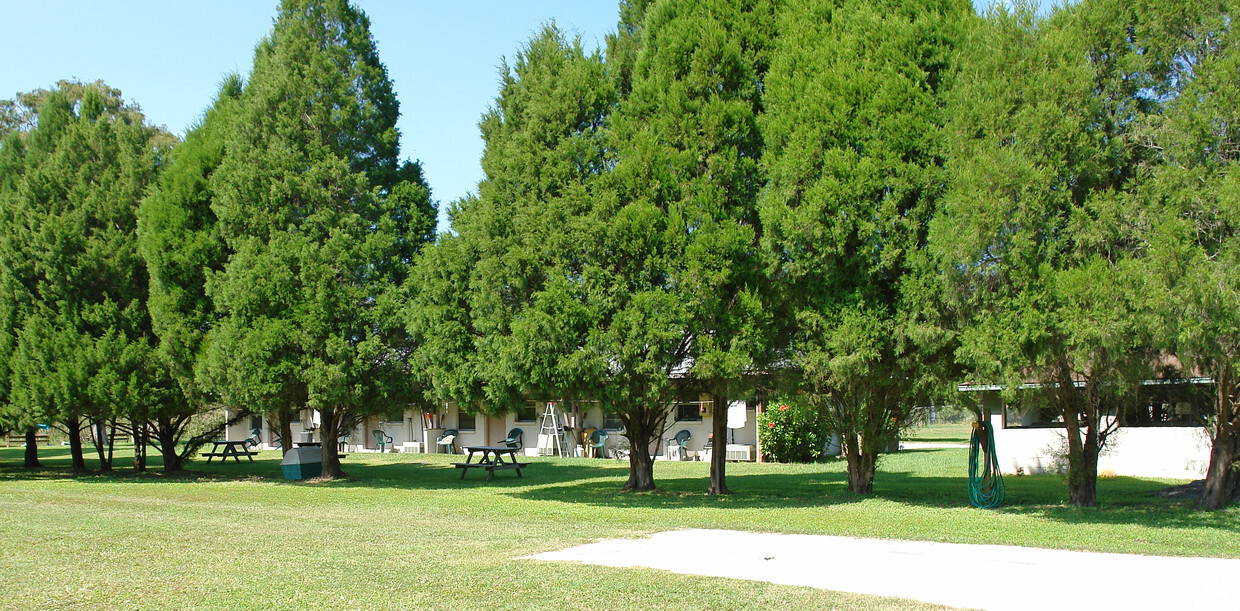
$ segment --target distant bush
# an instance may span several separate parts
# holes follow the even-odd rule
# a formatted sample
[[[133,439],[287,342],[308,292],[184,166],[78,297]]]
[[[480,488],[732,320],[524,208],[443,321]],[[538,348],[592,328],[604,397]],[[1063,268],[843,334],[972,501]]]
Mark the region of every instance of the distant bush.
[[[824,418],[812,407],[785,401],[773,401],[768,403],[762,413],[758,415],[758,424],[762,441],[761,446],[764,459],[779,462],[795,462],[806,463],[815,461],[823,457],[825,444],[831,439],[831,433],[827,426]]]

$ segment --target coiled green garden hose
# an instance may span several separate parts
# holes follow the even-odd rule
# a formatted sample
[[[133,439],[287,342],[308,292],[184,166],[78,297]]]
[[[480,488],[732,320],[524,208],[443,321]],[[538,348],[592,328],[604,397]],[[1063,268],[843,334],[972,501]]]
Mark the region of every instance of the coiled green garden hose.
[[[971,504],[978,508],[994,508],[1003,503],[1005,492],[996,452],[992,426],[985,422],[974,422],[970,445],[968,494]],[[979,465],[981,470],[979,475]]]

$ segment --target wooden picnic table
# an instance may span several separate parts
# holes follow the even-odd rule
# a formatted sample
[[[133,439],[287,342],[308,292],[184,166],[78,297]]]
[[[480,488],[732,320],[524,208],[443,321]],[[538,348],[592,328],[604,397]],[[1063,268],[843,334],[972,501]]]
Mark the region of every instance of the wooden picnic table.
[[[233,457],[235,461],[239,462],[241,455],[246,457],[253,463],[253,456],[259,453],[255,451],[246,450],[249,440],[216,440],[211,442],[213,444],[213,448],[211,452],[202,453],[202,456],[206,456],[209,464],[214,457],[220,457],[223,462],[229,457]]]
[[[467,446],[463,448],[469,453],[465,463],[454,463],[455,467],[461,469],[461,480],[470,468],[484,468],[488,471],[487,482],[492,479],[496,469],[514,469],[518,477],[522,477],[520,469],[529,465],[517,461],[516,453],[519,449],[507,446]],[[478,462],[473,462],[474,456],[481,454]]]

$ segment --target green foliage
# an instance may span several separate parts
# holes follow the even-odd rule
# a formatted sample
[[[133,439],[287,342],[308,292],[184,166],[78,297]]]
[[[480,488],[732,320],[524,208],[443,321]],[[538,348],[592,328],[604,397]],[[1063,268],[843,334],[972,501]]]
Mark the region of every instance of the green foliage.
[[[945,278],[944,311],[957,318],[960,341],[957,357],[976,378],[1005,381],[1010,395],[1030,378],[1037,380],[1068,425],[1070,485],[1076,504],[1093,504],[1097,456],[1116,423],[1105,415],[1123,410],[1140,380],[1151,378],[1152,354],[1149,327],[1138,313],[1142,293],[1136,288],[1141,274],[1134,261],[1141,251],[1130,230],[1135,208],[1130,194],[1147,149],[1138,146],[1134,130],[1154,108],[1146,93],[1155,83],[1146,61],[1151,57],[1130,36],[1141,20],[1127,3],[1099,0],[1056,10],[1044,21],[1027,9],[992,9],[963,52],[947,106],[950,143],[948,191],[932,224],[930,244]]]
[[[209,180],[224,157],[224,139],[230,118],[242,93],[242,80],[234,74],[225,80],[215,101],[201,122],[170,155],[168,166],[143,202],[139,212],[139,244],[151,278],[148,306],[154,332],[159,339],[157,352],[160,364],[175,383],[176,391],[168,394],[146,418],[156,430],[157,445],[163,450],[166,470],[179,468],[178,447],[190,430],[191,420],[216,406],[198,376],[206,353],[206,338],[216,319],[215,308],[205,289],[207,276],[223,267],[225,251],[211,204],[214,199]],[[192,452],[197,446],[191,443],[183,452]]]
[[[294,409],[318,408],[331,437],[368,416],[451,400],[494,415],[533,399],[593,399],[620,416],[634,448],[661,434],[669,405],[681,394],[733,395],[760,370],[798,391],[840,437],[854,491],[870,491],[877,458],[911,421],[936,385],[966,377],[1017,386],[1036,381],[1069,429],[1072,502],[1092,504],[1097,454],[1162,351],[1216,381],[1214,430],[1223,474],[1236,460],[1240,358],[1237,133],[1240,88],[1234,2],[1083,0],[1039,18],[1030,5],[995,6],[978,18],[965,0],[623,0],[605,59],[549,25],[504,63],[498,96],[479,124],[486,144],[478,193],[452,204],[453,232],[431,247],[435,213],[421,167],[398,159],[397,104],[364,15],[343,0],[285,0],[271,34],[257,47],[249,83],[231,77],[202,121],[165,161],[170,135],[149,126],[115,88],[67,81],[0,103],[0,429],[39,421],[124,418],[155,423],[167,448],[203,422],[202,411],[221,403],[286,421]],[[636,451],[628,487],[653,488],[652,465]]]
[[[766,65],[774,14],[770,3],[718,1],[702,3],[667,1],[625,6],[625,29],[612,43],[620,91],[629,90],[608,122],[616,163],[600,191],[593,220],[600,227],[598,246],[585,277],[591,301],[603,307],[600,329],[591,335],[589,347],[603,356],[611,371],[598,397],[605,408],[621,414],[632,447],[644,447],[660,430],[666,407],[677,392],[693,386],[717,394],[738,383],[742,374],[765,359],[767,316],[758,288],[762,280],[756,200],[762,181],[757,167],[763,145],[756,121],[761,109],[760,82]],[[635,466],[629,487],[652,488],[646,464]],[[686,377],[674,381],[669,375],[678,368],[688,368]]]
[[[308,1],[283,1],[273,31],[255,50],[254,68],[225,134],[223,159],[208,183],[214,194],[212,207],[228,257],[221,270],[210,274],[206,284],[219,320],[210,332],[206,375],[227,403],[267,413],[286,421],[287,410],[310,406],[322,413],[326,475],[337,475],[334,438],[338,431],[351,429],[363,417],[414,400],[414,387],[400,354],[410,349],[400,316],[400,287],[407,266],[432,232],[434,212],[418,165],[398,162],[396,121],[399,109],[384,67],[379,61],[366,16],[342,0]]]
[[[764,460],[789,463],[806,463],[815,461],[825,456],[824,451],[832,436],[828,422],[817,409],[808,404],[776,400],[769,401],[763,412],[758,415],[757,424],[761,438]]]
[[[1240,8],[1236,2],[1207,2],[1187,9],[1174,3],[1152,3],[1148,8],[1152,18],[1151,46],[1167,54],[1163,94],[1167,99],[1165,113],[1150,118],[1143,134],[1158,153],[1147,165],[1148,175],[1141,186],[1143,213],[1138,229],[1150,254],[1142,271],[1149,297],[1142,305],[1153,315],[1160,347],[1177,355],[1186,372],[1212,378],[1213,448],[1202,505],[1213,510],[1225,504],[1240,483],[1240,473],[1235,467],[1240,455],[1236,440],[1240,425],[1240,311],[1234,305],[1240,301],[1240,205],[1240,74],[1240,37],[1233,22]]]
[[[763,243],[772,258],[773,292],[786,311],[779,319],[789,326],[791,360],[812,403],[821,409],[840,438],[857,492],[869,492],[877,456],[897,437],[940,362],[949,338],[919,313],[933,306],[934,294],[925,292],[923,250],[943,185],[942,84],[962,29],[972,21],[969,3],[823,1],[785,5],[780,16],[780,34],[766,81],[765,113],[762,123],[767,148],[764,162],[770,181],[762,202]]]
[[[169,147],[177,142],[176,137],[159,127],[145,125],[145,119],[138,105],[126,102],[120,90],[109,86],[100,79],[90,83],[61,79],[52,90],[41,89],[17,94],[13,100],[0,100],[0,141],[4,140],[10,133],[25,137],[36,127],[41,106],[53,93],[63,96],[72,108],[79,106],[88,95],[92,96],[93,104],[98,104],[98,111],[117,118],[127,123],[142,126],[156,147],[162,149]]]
[[[432,399],[479,405],[484,412],[500,413],[522,405],[527,397],[562,399],[582,395],[597,377],[598,365],[582,348],[594,317],[582,294],[582,246],[589,242],[592,229],[584,222],[592,204],[589,183],[604,167],[600,132],[604,116],[615,102],[598,53],[585,54],[579,40],[569,41],[551,24],[532,39],[503,70],[498,98],[479,124],[486,146],[481,163],[487,177],[480,183],[478,195],[456,203],[451,216],[456,235],[443,237],[423,260],[412,293],[411,329],[419,339],[418,359],[435,384]]]
[[[146,308],[147,274],[136,244],[136,210],[143,193],[156,176],[166,135],[143,124],[139,108],[121,103],[120,92],[99,84],[72,84],[47,92],[36,92],[39,103],[34,127],[6,138],[0,152],[6,175],[0,186],[0,283],[5,303],[2,319],[9,371],[6,401],[20,412],[23,427],[37,421],[66,423],[75,439],[78,421],[136,417],[159,400],[167,384],[151,357],[153,340]]]

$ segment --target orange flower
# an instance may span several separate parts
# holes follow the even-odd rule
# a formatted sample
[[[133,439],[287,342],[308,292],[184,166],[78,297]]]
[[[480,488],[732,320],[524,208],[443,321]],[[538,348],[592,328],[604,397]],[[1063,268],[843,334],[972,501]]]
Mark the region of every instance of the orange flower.
[[[787,411],[789,408],[790,407],[786,404],[781,404],[781,406],[779,408],[780,411]]]

